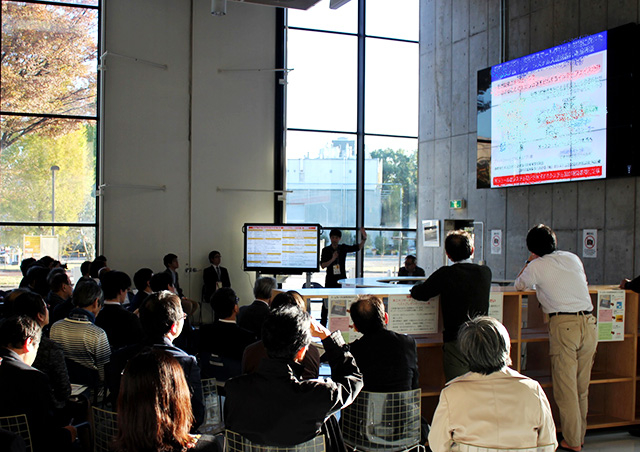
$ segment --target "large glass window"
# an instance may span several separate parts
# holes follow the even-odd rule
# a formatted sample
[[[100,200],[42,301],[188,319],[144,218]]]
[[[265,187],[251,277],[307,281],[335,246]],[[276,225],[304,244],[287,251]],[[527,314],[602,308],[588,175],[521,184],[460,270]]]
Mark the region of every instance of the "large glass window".
[[[358,227],[365,226],[370,236],[360,262],[350,254],[347,263],[348,277],[395,275],[405,254],[415,254],[418,118],[419,0],[397,0],[390,12],[388,0],[353,0],[337,10],[329,10],[329,0],[323,0],[307,11],[288,10],[286,20],[285,65],[292,70],[286,75],[284,160],[287,195],[283,219],[287,222],[320,223],[325,229],[327,245],[329,228],[343,229],[343,243],[354,244]],[[320,272],[312,276],[312,281],[324,284],[324,273]],[[299,287],[300,281],[295,278],[290,287]]]
[[[0,113],[0,288],[16,287],[20,279],[19,263],[23,258],[48,255],[64,262],[72,269],[84,260],[93,258],[96,244],[96,200],[95,196],[97,148],[98,106],[97,82],[99,21],[99,0],[83,0],[52,2],[2,0],[2,51]]]

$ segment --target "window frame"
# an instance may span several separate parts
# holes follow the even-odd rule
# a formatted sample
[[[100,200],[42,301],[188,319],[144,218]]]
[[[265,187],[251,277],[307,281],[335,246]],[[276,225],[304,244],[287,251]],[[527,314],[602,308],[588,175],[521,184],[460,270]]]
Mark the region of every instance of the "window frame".
[[[365,84],[366,80],[365,65],[366,39],[374,39],[419,44],[418,40],[411,40],[366,34],[366,0],[358,0],[357,33],[322,30],[311,28],[288,26],[286,8],[278,8],[276,15],[276,67],[285,69],[275,75],[276,98],[275,107],[275,138],[274,181],[276,190],[286,190],[286,135],[288,131],[301,132],[343,133],[356,136],[356,225],[347,227],[339,225],[321,225],[324,231],[332,228],[345,229],[356,231],[365,226],[365,138],[369,136],[410,139],[416,139],[416,160],[418,135],[412,136],[372,133],[365,133]],[[353,36],[357,37],[357,111],[356,130],[348,132],[318,129],[288,128],[286,118],[287,113],[286,106],[287,102],[286,81],[288,29],[320,33]],[[284,223],[286,215],[285,201],[274,195],[274,222]],[[366,231],[416,233],[417,228],[369,227]],[[362,277],[364,273],[364,253],[356,253],[356,277]]]

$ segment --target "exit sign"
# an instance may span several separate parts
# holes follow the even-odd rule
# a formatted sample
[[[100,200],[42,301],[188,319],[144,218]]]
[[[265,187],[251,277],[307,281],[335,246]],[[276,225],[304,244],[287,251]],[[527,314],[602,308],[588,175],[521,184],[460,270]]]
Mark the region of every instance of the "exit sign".
[[[466,204],[464,199],[459,199],[461,200],[451,200],[450,203],[450,208],[453,209],[462,209],[465,207],[465,203]]]

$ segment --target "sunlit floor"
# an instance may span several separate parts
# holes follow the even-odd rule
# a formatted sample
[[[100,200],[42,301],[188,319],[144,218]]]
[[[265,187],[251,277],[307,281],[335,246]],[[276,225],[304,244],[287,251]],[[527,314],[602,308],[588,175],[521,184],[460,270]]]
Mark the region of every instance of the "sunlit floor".
[[[585,440],[585,444],[583,450],[586,452],[615,452],[640,451],[640,437],[636,437],[629,434],[627,429],[605,429],[607,430],[588,431]]]

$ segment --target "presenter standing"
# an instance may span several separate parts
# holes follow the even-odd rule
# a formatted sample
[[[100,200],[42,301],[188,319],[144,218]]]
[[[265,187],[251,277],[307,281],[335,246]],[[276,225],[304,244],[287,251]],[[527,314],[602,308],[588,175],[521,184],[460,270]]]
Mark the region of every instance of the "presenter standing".
[[[564,450],[580,451],[584,442],[587,424],[588,398],[588,389],[591,371],[597,344],[596,319],[592,314],[593,306],[588,290],[587,281],[582,262],[574,253],[556,250],[557,239],[552,229],[540,223],[530,230],[526,238],[527,248],[532,253],[515,281],[515,290],[524,290],[535,286],[537,297],[544,313],[548,315],[549,342],[552,380],[554,396],[559,409],[563,438],[559,447]]]
[[[326,269],[325,288],[340,288],[339,280],[347,278],[346,271],[346,257],[348,253],[355,252],[362,250],[367,239],[367,234],[364,228],[360,228],[361,241],[357,244],[351,245],[341,244],[342,232],[338,229],[333,229],[329,232],[331,244],[322,249],[320,262],[321,268]],[[323,303],[321,318],[322,326],[327,324],[328,309]]]

